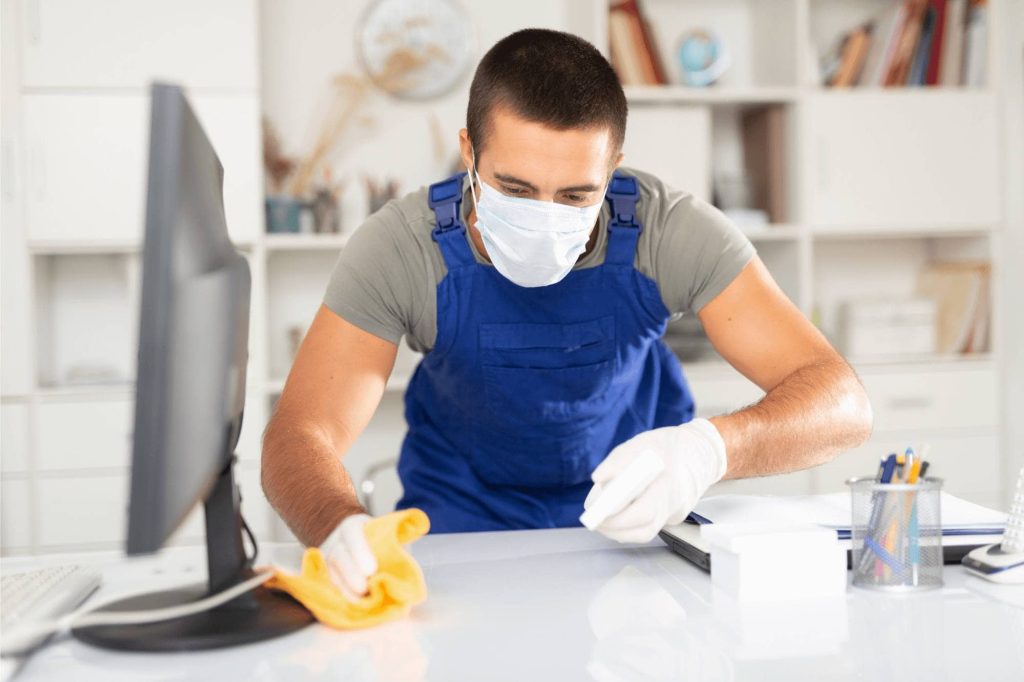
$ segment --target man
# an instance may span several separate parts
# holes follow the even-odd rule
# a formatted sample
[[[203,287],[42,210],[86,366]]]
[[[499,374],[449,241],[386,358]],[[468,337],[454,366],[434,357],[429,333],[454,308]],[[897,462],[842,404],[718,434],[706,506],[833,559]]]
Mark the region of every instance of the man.
[[[466,126],[458,138],[467,173],[392,202],[368,219],[340,255],[322,304],[302,345],[264,439],[262,478],[267,497],[303,543],[322,546],[339,587],[361,594],[376,566],[361,529],[366,518],[341,458],[365,427],[382,396],[402,336],[425,355],[405,394],[408,429],[398,464],[405,493],[397,506],[423,508],[438,532],[576,526],[585,502],[648,450],[660,458],[664,470],[636,499],[597,528],[619,542],[647,542],[667,523],[681,521],[708,487],[719,480],[788,472],[819,464],[866,439],[872,422],[869,404],[855,373],[780,291],[744,236],[714,208],[639,171],[619,170],[628,105],[614,72],[593,46],[574,36],[546,30],[523,30],[500,41],[483,57],[471,85]],[[693,398],[675,358],[660,340],[668,319],[677,314],[696,314],[719,354],[767,392],[761,402],[732,414],[693,420]]]

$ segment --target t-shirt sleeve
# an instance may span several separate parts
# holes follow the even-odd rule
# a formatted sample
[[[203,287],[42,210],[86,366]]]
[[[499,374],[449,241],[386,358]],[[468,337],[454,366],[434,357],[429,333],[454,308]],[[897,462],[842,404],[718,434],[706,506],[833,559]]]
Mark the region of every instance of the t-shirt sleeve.
[[[342,249],[332,271],[323,300],[328,308],[352,324],[369,333],[396,344],[412,327],[418,314],[424,307],[424,287],[412,285],[423,279],[426,264],[409,232],[405,217],[394,204],[388,204],[365,221]]]
[[[697,313],[728,286],[755,255],[755,249],[747,237],[720,211],[706,202],[691,195],[684,195],[667,211],[659,243],[655,245],[654,272],[664,303],[672,313]]]

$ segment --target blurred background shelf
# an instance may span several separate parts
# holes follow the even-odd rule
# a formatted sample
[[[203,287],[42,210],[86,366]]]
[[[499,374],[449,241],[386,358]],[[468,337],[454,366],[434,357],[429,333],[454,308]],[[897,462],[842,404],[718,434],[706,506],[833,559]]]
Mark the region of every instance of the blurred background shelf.
[[[133,394],[132,386],[146,169],[147,83],[154,76],[184,84],[225,166],[225,209],[233,240],[249,258],[253,284],[246,414],[239,449],[246,513],[260,538],[284,540],[291,536],[260,494],[260,441],[299,342],[318,308],[337,256],[374,205],[369,186],[394,180],[399,196],[452,173],[457,160],[457,131],[463,126],[470,69],[451,93],[424,102],[398,101],[374,90],[329,168],[340,189],[340,234],[267,233],[260,120],[272,122],[286,151],[300,156],[311,148],[338,75],[358,78],[363,74],[356,51],[360,15],[371,0],[219,0],[215,14],[200,2],[13,0],[5,5],[2,30],[3,194],[0,413],[2,420],[2,554],[119,545],[123,528]],[[956,494],[995,506],[1009,499],[1003,475],[1024,465],[1024,434],[1014,420],[1024,399],[1016,340],[1024,337],[1014,245],[1023,245],[1019,189],[1024,181],[1005,150],[1022,142],[1020,28],[1005,0],[989,0],[985,82],[979,87],[822,88],[820,59],[845,33],[893,5],[888,0],[642,0],[668,84],[624,86],[630,107],[624,164],[645,170],[728,211],[738,203],[761,213],[766,227],[746,231],[770,271],[797,306],[841,347],[843,306],[861,300],[900,300],[917,297],[920,273],[940,263],[983,262],[991,264],[987,351],[968,355],[931,353],[910,357],[851,357],[875,404],[876,431],[870,443],[818,470],[725,484],[720,490],[799,494],[835,490],[849,475],[865,473],[883,451],[931,441],[936,471]],[[599,0],[521,0],[515,3],[463,3],[476,31],[476,57],[504,35],[529,25],[575,32],[610,54],[609,2]],[[708,349],[690,343],[702,333],[691,315],[670,327],[670,342],[678,341],[702,416],[732,411],[758,400],[762,392]],[[356,480],[397,454],[404,431],[403,394],[418,358],[404,343],[380,407],[345,461]],[[711,88],[684,87],[676,53],[681,34],[693,28],[713,29],[729,46],[733,64]],[[401,492],[393,468],[375,481],[384,506]],[[190,543],[200,536],[201,517],[192,517],[175,540]],[[82,385],[81,376],[117,377],[121,383]]]

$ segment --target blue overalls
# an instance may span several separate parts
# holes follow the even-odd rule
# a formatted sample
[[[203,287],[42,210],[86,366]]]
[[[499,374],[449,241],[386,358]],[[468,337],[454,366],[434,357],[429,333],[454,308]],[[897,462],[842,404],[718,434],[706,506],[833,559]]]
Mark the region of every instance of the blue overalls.
[[[654,282],[633,267],[636,246],[642,227],[636,218],[639,189],[635,177],[615,173],[605,196],[611,208],[606,259],[600,266],[572,271],[560,282],[545,287],[523,288],[505,278],[492,266],[475,262],[460,215],[463,173],[429,187],[429,205],[437,217],[433,234],[447,266],[447,274],[437,287],[437,335],[435,345],[417,367],[404,398],[408,430],[397,467],[405,491],[397,508],[420,507],[431,517],[431,532],[447,532],[576,526],[590,484],[589,475],[616,445],[641,432],[661,426],[677,425],[692,419],[695,404],[676,358],[661,340],[669,315]]]

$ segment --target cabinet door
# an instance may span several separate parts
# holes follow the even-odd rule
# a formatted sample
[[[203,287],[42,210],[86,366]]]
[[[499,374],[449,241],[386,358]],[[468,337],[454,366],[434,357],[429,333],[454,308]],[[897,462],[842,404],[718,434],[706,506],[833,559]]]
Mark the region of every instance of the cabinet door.
[[[916,227],[932,229],[987,226],[1000,220],[996,100],[986,93],[908,91],[903,92],[819,94],[809,98],[808,174],[810,222],[817,230],[860,228],[885,228]]]
[[[913,433],[902,439],[893,435],[874,436],[867,444],[842,454],[832,461],[813,470],[815,493],[828,493],[848,490],[845,481],[853,477],[875,475],[881,457],[891,452],[903,453],[907,446],[917,447],[922,440],[929,444],[927,459],[931,462],[928,475],[943,479],[943,490],[976,503],[997,508],[1002,507],[998,437],[994,432],[989,434],[935,436]]]
[[[129,479],[126,473],[97,476],[82,476],[63,478],[43,478],[37,481],[38,543],[41,547],[52,549],[101,544],[108,546],[123,543],[126,535]]]
[[[24,0],[22,33],[24,85],[28,87],[144,87],[154,79],[171,81],[193,87],[255,90],[258,86],[257,5],[254,0],[94,0]]]
[[[31,508],[30,483],[26,478],[0,481],[0,502],[3,506],[0,510],[0,550],[4,553],[22,551],[27,551],[32,544],[31,539],[32,513]]]
[[[874,410],[874,429],[875,433],[918,431],[958,428],[969,429],[995,428],[998,423],[997,380],[994,369],[986,365],[979,367],[956,367],[945,369],[929,369],[925,366],[915,369],[867,369],[860,374]]]
[[[705,107],[685,107],[650,105],[634,105],[630,107],[624,147],[624,166],[654,174],[672,188],[688,192],[706,200],[710,199],[711,143],[711,111]]]
[[[117,468],[127,468],[130,463],[131,441],[133,425],[133,401],[126,397],[86,401],[55,400],[42,402],[38,408],[36,443],[36,469],[44,471],[87,470]]]
[[[73,94],[32,94],[24,97],[28,185],[27,215],[29,240],[34,243],[136,243],[141,240],[146,194],[149,114],[148,96],[138,94],[77,95]],[[258,98],[254,97],[201,95],[189,98],[225,169],[224,198],[227,221],[233,240],[251,241],[262,224],[260,209],[261,181]]]
[[[0,470],[5,473],[28,471],[29,455],[29,408],[26,403],[16,402],[0,404]]]

